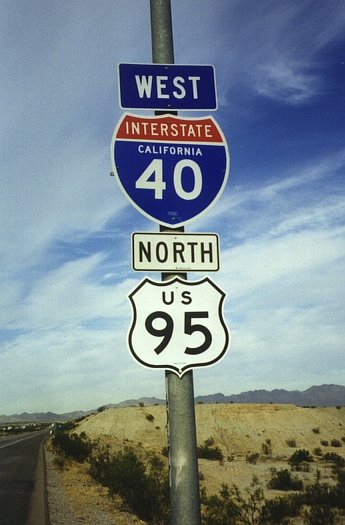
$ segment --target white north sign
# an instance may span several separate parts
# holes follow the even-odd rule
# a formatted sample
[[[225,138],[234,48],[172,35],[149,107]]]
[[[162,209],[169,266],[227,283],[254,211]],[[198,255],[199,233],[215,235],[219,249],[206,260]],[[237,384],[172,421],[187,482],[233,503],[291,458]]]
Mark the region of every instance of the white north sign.
[[[175,233],[132,233],[132,266],[135,271],[185,272],[190,271],[197,271],[206,272],[219,270],[219,239],[217,234],[205,233],[196,233],[190,234],[173,232]]]

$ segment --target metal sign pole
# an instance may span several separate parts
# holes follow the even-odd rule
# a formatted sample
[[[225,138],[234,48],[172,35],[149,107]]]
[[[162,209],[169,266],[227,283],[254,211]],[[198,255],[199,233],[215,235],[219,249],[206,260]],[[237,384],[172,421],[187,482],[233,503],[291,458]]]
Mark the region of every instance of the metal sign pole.
[[[166,372],[166,386],[168,421],[170,496],[171,506],[171,525],[200,525],[201,521],[196,435],[193,377],[193,373],[189,370],[181,378],[172,372]],[[174,64],[174,59],[171,7],[170,0],[150,0],[152,51],[152,63]],[[174,274],[162,273],[162,281],[172,278]],[[170,230],[160,225],[160,231]],[[184,231],[184,227],[173,230]],[[157,115],[163,112],[156,112]]]

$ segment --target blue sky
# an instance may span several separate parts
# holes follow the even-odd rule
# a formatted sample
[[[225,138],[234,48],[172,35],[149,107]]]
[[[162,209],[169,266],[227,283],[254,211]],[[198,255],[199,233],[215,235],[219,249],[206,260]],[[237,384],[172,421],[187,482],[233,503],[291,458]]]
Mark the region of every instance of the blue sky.
[[[148,0],[0,1],[1,78],[0,93],[1,121],[1,207],[0,414],[28,411],[63,411],[94,408],[107,403],[145,396],[165,397],[164,371],[146,369],[134,362],[127,349],[127,333],[131,320],[131,308],[127,296],[146,274],[131,271],[130,234],[136,231],[156,232],[158,227],[130,205],[111,176],[110,149],[111,136],[122,111],[118,106],[117,64],[123,62],[146,63],[152,61]],[[305,389],[314,384],[332,383],[344,384],[344,281],[345,73],[345,12],[342,0],[260,0],[172,0],[176,64],[215,64],[219,108],[214,114],[230,146],[231,168],[228,184],[216,206],[185,228],[189,232],[216,232],[220,235],[221,270],[209,276],[226,292],[225,315],[233,339],[225,359],[212,367],[193,372],[196,395],[221,391],[226,394],[261,388]],[[189,279],[201,279],[205,274],[189,273]],[[160,281],[160,273],[149,276]]]

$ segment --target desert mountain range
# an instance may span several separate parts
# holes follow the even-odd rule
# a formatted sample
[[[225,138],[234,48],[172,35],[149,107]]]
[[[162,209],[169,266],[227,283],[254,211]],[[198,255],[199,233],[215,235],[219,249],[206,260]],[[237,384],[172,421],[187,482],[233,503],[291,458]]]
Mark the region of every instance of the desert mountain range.
[[[290,404],[300,406],[322,406],[326,407],[339,406],[345,406],[345,386],[331,384],[325,385],[313,386],[303,391],[296,390],[290,391],[282,389],[276,389],[271,391],[263,390],[257,390],[244,392],[239,394],[225,395],[221,393],[199,396],[195,398],[195,403],[215,404],[242,403],[261,404]],[[76,411],[59,414],[51,412],[30,413],[24,412],[20,414],[4,415],[0,415],[0,423],[23,422],[49,422],[75,419],[91,413],[95,411],[95,409],[87,411]],[[140,403],[147,405],[155,405],[165,404],[165,400],[160,399],[153,397],[142,397],[144,398],[127,400],[116,404],[108,404],[105,408],[136,406]]]

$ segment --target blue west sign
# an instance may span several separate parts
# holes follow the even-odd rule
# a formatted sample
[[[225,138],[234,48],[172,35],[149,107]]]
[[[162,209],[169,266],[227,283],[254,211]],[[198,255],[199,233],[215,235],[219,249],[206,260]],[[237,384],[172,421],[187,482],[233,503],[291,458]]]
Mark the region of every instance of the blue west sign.
[[[214,66],[209,65],[186,65],[164,64],[129,64],[121,63],[118,67],[119,90],[120,106],[124,109],[186,110],[217,110],[217,105]]]
[[[224,190],[229,172],[229,152],[224,136],[214,119],[210,116],[203,118],[185,118],[169,115],[146,117],[124,114],[116,126],[112,139],[111,150],[112,165],[120,187],[134,207],[146,217],[160,224],[170,227],[182,226],[205,213],[218,199]]]

